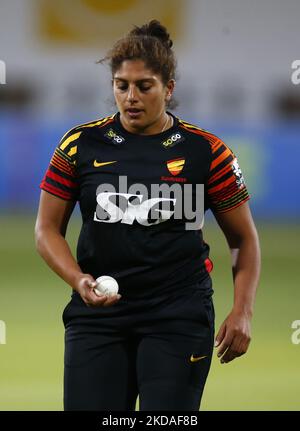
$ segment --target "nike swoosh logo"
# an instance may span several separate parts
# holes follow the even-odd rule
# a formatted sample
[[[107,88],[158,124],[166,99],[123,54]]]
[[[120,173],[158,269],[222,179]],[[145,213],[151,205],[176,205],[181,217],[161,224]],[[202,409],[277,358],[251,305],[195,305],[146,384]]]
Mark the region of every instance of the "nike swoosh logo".
[[[102,162],[98,163],[97,160],[94,160],[94,167],[99,167],[107,165],[114,163],[118,162],[116,161]]]
[[[207,357],[207,356],[194,357],[193,353],[190,358],[191,363],[192,362],[196,362],[203,359]]]

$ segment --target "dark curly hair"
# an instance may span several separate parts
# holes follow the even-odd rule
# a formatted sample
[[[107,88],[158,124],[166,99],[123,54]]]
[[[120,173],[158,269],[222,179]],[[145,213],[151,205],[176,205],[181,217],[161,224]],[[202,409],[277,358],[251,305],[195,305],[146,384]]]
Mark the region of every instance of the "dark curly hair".
[[[109,51],[103,59],[96,62],[101,63],[108,62],[113,76],[125,60],[140,60],[144,61],[146,67],[150,69],[155,73],[160,74],[164,85],[166,85],[170,79],[176,79],[176,74],[177,62],[174,53],[172,49],[173,43],[167,30],[158,20],[152,20],[148,23],[140,27],[136,26],[124,37],[118,40]],[[174,108],[178,104],[173,101],[172,104]]]

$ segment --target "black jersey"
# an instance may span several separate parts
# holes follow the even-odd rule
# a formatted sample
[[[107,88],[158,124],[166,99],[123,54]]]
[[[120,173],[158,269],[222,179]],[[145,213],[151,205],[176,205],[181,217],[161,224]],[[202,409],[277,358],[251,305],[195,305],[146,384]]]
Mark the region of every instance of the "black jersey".
[[[89,273],[95,278],[104,275],[110,275],[118,281],[121,294],[145,297],[155,292],[175,291],[206,278],[213,266],[209,258],[209,247],[203,240],[201,224],[197,228],[187,229],[186,225],[189,220],[183,211],[177,213],[174,209],[184,205],[184,199],[176,199],[172,186],[186,198],[185,191],[189,189],[189,196],[194,206],[197,195],[197,185],[203,185],[204,210],[210,209],[220,212],[231,210],[250,198],[234,153],[218,137],[173,115],[173,127],[161,133],[153,135],[141,135],[130,133],[123,128],[118,114],[77,126],[65,134],[56,148],[47,171],[39,187],[60,198],[79,202],[82,219],[82,226],[77,247],[77,261],[84,273]],[[153,185],[161,186],[165,184],[167,191],[171,190],[169,198],[154,190]]]

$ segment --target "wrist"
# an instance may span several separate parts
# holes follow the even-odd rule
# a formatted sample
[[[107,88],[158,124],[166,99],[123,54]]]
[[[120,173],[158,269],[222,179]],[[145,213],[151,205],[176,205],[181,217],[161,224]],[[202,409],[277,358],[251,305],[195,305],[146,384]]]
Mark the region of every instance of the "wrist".
[[[248,307],[238,305],[234,305],[232,311],[233,313],[243,315],[249,319],[252,319],[253,315],[253,309]]]
[[[80,281],[85,274],[80,271],[75,271],[70,275],[70,279],[69,279],[68,283],[71,287],[77,291],[80,283]]]

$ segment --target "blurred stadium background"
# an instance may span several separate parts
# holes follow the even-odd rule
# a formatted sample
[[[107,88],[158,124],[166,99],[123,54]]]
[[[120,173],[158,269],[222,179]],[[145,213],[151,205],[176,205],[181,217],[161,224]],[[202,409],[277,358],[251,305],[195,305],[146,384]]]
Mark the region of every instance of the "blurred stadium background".
[[[202,404],[202,410],[300,410],[299,344],[292,344],[292,322],[300,319],[299,225],[300,87],[291,83],[292,62],[300,57],[299,33],[300,5],[299,0],[198,0],[53,0],[0,0],[0,6],[0,192],[0,322],[0,410],[62,410],[63,352],[64,329],[61,318],[62,311],[69,299],[71,291],[44,263],[35,251],[33,233],[39,194],[38,186],[56,144],[65,131],[77,124],[99,118],[114,112],[108,68],[94,64],[108,50],[115,39],[120,37],[135,24],[140,24],[152,18],[160,19],[169,29],[173,37],[179,65],[179,78],[175,95],[179,103],[177,115],[217,134],[237,153],[252,197],[251,206],[261,239],[263,268],[253,321],[252,340],[248,354],[224,366],[214,357]],[[233,295],[229,256],[225,241],[212,217],[208,216],[204,231],[215,266],[213,273],[217,330],[230,309]],[[69,226],[68,237],[74,249],[80,224],[78,210]]]

